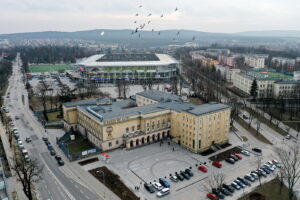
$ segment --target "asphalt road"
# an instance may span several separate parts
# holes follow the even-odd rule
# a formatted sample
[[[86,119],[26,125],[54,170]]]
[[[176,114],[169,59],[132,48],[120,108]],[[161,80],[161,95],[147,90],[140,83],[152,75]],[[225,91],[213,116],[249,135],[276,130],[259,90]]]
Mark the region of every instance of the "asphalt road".
[[[49,153],[44,143],[41,139],[46,133],[44,129],[34,116],[28,106],[27,95],[22,78],[22,74],[20,71],[21,61],[18,56],[13,66],[13,74],[10,78],[7,93],[10,92],[9,98],[5,98],[5,104],[10,110],[10,115],[14,121],[20,133],[20,137],[29,153],[32,158],[37,158],[38,160],[44,167],[41,181],[35,186],[38,188],[38,192],[41,199],[62,200],[94,200],[101,199],[96,194],[75,181],[72,177],[68,177],[63,173],[61,169],[70,167],[66,165],[59,167],[56,161]],[[25,140],[26,137],[32,137],[32,143],[26,143]],[[19,116],[20,120],[14,120],[14,116]],[[55,149],[58,146],[53,145]]]

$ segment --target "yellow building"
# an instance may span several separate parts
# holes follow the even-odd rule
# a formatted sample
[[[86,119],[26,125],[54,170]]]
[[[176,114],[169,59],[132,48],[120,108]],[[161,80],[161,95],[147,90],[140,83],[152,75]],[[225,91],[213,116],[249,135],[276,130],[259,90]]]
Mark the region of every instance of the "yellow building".
[[[69,130],[71,128],[78,131],[87,137],[90,141],[103,150],[109,150],[121,147],[130,148],[147,144],[169,137],[174,141],[188,149],[194,152],[200,152],[206,150],[213,144],[221,144],[228,141],[230,114],[230,107],[224,104],[212,103],[201,105],[196,105],[182,101],[180,97],[155,90],[148,90],[148,91],[137,93],[135,98],[121,101],[113,101],[109,98],[93,99],[75,102],[65,103],[63,107],[65,129]]]

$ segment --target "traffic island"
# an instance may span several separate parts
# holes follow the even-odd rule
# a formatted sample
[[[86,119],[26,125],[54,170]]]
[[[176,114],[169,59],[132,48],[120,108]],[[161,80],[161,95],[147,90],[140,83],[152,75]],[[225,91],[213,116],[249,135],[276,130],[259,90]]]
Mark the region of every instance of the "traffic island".
[[[96,179],[102,183],[119,197],[122,199],[131,200],[139,200],[140,198],[135,195],[120,179],[120,177],[116,174],[115,174],[106,167],[104,166],[102,167],[101,167],[90,170],[89,171]]]

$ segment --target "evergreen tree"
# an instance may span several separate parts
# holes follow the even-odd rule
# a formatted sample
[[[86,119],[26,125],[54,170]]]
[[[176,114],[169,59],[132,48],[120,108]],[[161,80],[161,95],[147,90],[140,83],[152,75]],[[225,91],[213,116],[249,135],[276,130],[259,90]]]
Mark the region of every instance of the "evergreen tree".
[[[256,79],[254,79],[251,86],[250,94],[255,100],[257,96],[257,94],[258,87]]]

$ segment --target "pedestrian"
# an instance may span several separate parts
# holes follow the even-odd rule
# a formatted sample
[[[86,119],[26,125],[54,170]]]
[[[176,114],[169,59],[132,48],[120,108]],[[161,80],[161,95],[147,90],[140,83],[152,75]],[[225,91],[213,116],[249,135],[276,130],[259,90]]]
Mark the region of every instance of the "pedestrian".
[[[168,142],[169,147],[170,146],[170,142]]]
[[[160,146],[161,148],[161,144],[160,142]]]
[[[174,146],[172,150],[175,151]]]
[[[298,132],[296,136],[298,137]]]

